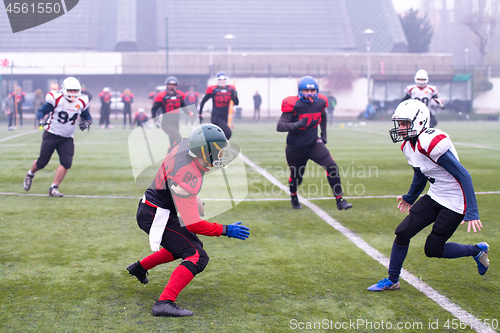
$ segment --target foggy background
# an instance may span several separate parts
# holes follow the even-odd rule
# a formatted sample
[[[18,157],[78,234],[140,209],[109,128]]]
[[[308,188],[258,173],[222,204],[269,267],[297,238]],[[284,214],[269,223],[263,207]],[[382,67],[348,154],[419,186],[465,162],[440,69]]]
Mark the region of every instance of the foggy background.
[[[253,95],[258,90],[262,97],[261,117],[277,117],[280,113],[281,99],[296,94],[297,80],[309,74],[318,80],[322,92],[332,92],[338,100],[335,118],[356,118],[370,103],[378,113],[390,113],[403,97],[406,85],[413,84],[413,76],[418,69],[428,70],[430,83],[437,86],[447,107],[443,112],[500,113],[495,97],[500,93],[500,0],[316,0],[305,3],[301,1],[214,1],[106,0],[80,0],[74,8],[50,22],[21,32],[12,33],[6,10],[0,11],[0,96],[2,100],[17,86],[21,86],[29,98],[37,88],[47,93],[55,83],[59,84],[68,76],[76,76],[93,96],[90,112],[97,117],[100,104],[98,95],[105,86],[119,94],[129,87],[135,96],[132,112],[143,106],[148,113],[151,105],[148,96],[171,75],[178,77],[180,90],[187,91],[191,85],[202,95],[217,71],[225,71],[237,89],[241,101],[237,111],[243,119],[253,116]],[[405,25],[403,21],[413,15],[417,20],[418,26]],[[120,106],[116,104],[115,114],[120,115]],[[430,34],[427,42],[420,39]]]

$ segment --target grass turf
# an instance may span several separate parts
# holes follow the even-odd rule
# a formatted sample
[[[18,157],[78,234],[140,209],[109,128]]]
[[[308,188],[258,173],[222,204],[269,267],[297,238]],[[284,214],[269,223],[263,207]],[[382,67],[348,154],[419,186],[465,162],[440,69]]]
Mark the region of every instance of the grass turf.
[[[393,331],[416,332],[429,331],[429,323],[439,321],[439,331],[469,331],[444,327],[455,317],[402,280],[402,290],[382,293],[368,293],[366,288],[388,274],[384,268],[309,210],[293,211],[288,201],[247,201],[210,220],[226,224],[242,220],[252,231],[248,241],[200,236],[211,259],[206,269],[180,294],[176,303],[196,313],[190,318],[157,318],[151,315],[151,308],[178,262],[150,269],[150,284],[142,285],[125,270],[128,265],[150,253],[147,237],[137,226],[135,214],[138,199],[145,190],[134,183],[127,148],[128,130],[93,130],[75,133],[76,153],[73,166],[59,189],[65,194],[134,197],[129,199],[0,195],[0,331],[11,332],[31,331],[46,332],[152,331],[199,332],[290,332],[303,326],[305,331],[316,331],[328,324],[355,322],[361,324],[354,329],[350,326],[343,331],[373,332],[373,324],[402,322],[407,327]],[[413,239],[404,267],[467,311],[481,319],[499,319],[499,275],[495,264],[500,229],[496,212],[499,194],[484,194],[477,197],[484,231],[468,234],[462,225],[451,240],[471,244],[486,240],[491,246],[492,267],[484,277],[479,276],[473,259],[440,260],[426,258],[423,250],[427,229]],[[329,148],[340,169],[347,197],[405,194],[412,179],[412,172],[398,146],[391,143],[387,131],[390,124],[373,122],[363,126],[329,127]],[[443,123],[437,126],[451,135],[463,164],[471,173],[476,191],[499,191],[500,133],[498,123]],[[320,207],[385,255],[389,257],[395,228],[404,216],[396,209],[395,198],[352,198],[353,210],[337,211],[332,200],[313,201]],[[251,160],[264,167],[285,185],[288,177],[284,154],[285,134],[275,132],[275,123],[236,125],[233,140]],[[22,193],[22,179],[31,162],[37,157],[42,133],[35,132],[1,142],[0,192]],[[263,199],[288,197],[256,172],[247,167],[249,198]],[[311,162],[300,193],[306,197],[331,197],[323,172]],[[58,162],[56,153],[46,169],[37,173],[30,193],[46,194]],[[12,132],[0,130],[0,139],[31,130]]]

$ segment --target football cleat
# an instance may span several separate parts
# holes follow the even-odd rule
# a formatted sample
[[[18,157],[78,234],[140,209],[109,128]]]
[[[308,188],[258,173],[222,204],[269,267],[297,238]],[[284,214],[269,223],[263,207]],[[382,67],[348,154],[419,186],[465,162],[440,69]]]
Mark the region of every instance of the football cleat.
[[[23,187],[25,191],[29,191],[31,187],[34,176],[35,175],[30,176],[28,172],[24,178]]]
[[[337,206],[338,210],[346,210],[352,207],[352,204],[348,203],[347,201],[342,198],[341,198],[337,200]]]
[[[126,267],[129,273],[129,274],[135,276],[141,283],[146,284],[150,281],[147,277],[147,270],[143,268],[139,261],[138,261]]]
[[[49,190],[49,196],[54,197],[63,197],[63,194],[58,191],[58,186],[56,185],[52,187]]]
[[[391,290],[395,290],[400,289],[400,285],[399,281],[395,283],[394,283],[387,278],[384,279],[379,281],[375,284],[366,289],[369,291],[376,291]]]
[[[179,317],[189,316],[193,315],[193,312],[179,307],[172,301],[168,300],[165,301],[157,301],[153,307],[153,308],[152,312],[154,316]]]
[[[477,264],[479,275],[483,275],[487,272],[489,265],[488,253],[489,249],[489,245],[485,242],[481,242],[481,243],[475,245],[478,246],[481,251],[480,252],[477,256],[473,257]]]
[[[302,207],[298,199],[297,195],[291,195],[291,204],[294,210],[295,209],[302,209]]]

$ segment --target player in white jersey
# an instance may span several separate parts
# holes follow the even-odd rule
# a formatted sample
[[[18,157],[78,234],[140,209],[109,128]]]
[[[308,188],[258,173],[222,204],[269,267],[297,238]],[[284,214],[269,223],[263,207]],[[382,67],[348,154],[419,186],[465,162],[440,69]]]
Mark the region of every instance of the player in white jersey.
[[[484,242],[474,245],[464,245],[448,241],[460,224],[468,221],[468,233],[472,227],[473,231],[481,230],[482,226],[479,216],[471,176],[458,160],[458,155],[448,135],[440,130],[429,128],[429,110],[422,102],[415,100],[409,100],[401,103],[397,108],[392,118],[394,122],[394,128],[389,131],[394,143],[403,141],[401,149],[412,164],[414,169],[414,177],[408,193],[397,198],[399,211],[409,213],[395,230],[396,237],[393,243],[388,272],[390,276],[367,288],[371,291],[395,290],[400,288],[399,277],[403,263],[407,254],[411,238],[433,223],[432,230],[427,238],[424,249],[426,256],[431,257],[448,259],[472,256],[477,264],[479,274],[483,275],[487,272],[489,264],[488,255],[489,245]],[[428,193],[417,200],[428,182],[430,186]]]
[[[61,197],[64,195],[59,192],[58,188],[72,164],[74,152],[74,146],[73,137],[77,121],[80,115],[79,127],[82,131],[86,129],[90,126],[92,120],[89,110],[89,101],[87,96],[81,94],[81,86],[78,80],[73,77],[69,77],[64,80],[60,91],[52,91],[46,95],[46,103],[37,113],[37,118],[44,127],[43,139],[41,146],[39,158],[33,162],[25,177],[23,186],[26,191],[30,190],[35,172],[45,167],[50,160],[54,150],[57,150],[59,156],[60,164],[56,171],[54,180],[49,190],[49,196]],[[45,115],[49,116],[44,120]]]
[[[430,122],[429,127],[435,127],[437,124],[437,120],[435,116],[435,110],[438,106],[444,109],[444,104],[441,98],[440,99],[437,87],[432,85],[428,85],[429,78],[427,72],[424,70],[418,70],[415,75],[414,79],[415,85],[407,86],[406,90],[406,94],[402,101],[410,99],[416,99],[424,103],[428,108],[430,112]]]

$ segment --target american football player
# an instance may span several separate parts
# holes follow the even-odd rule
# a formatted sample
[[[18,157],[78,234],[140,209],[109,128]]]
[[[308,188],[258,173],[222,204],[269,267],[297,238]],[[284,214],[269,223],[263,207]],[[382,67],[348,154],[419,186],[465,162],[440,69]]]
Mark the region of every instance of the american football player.
[[[107,128],[111,128],[113,127],[110,123],[111,104],[112,100],[112,96],[111,91],[109,87],[105,87],[101,93],[99,95],[101,103],[100,114],[100,119],[99,124],[101,129]]]
[[[81,94],[81,86],[79,81],[73,77],[69,77],[64,80],[60,91],[52,91],[46,95],[46,104],[37,112],[36,116],[44,130],[39,158],[33,162],[25,177],[23,185],[25,191],[30,190],[35,173],[46,166],[50,160],[54,150],[57,150],[59,156],[60,164],[56,171],[54,179],[49,191],[49,196],[58,197],[64,196],[58,189],[68,170],[72,164],[74,152],[74,146],[73,137],[77,125],[82,131],[88,128],[93,120],[89,112],[89,102],[87,96]],[[42,119],[48,114],[46,122]],[[80,122],[76,123],[80,116]]]
[[[162,130],[169,135],[170,143],[169,151],[182,140],[179,130],[179,111],[181,108],[186,106],[184,93],[177,89],[178,85],[177,77],[171,76],[165,80],[166,89],[165,91],[161,91],[155,96],[154,103],[151,110],[151,113],[157,116],[163,114],[161,121]],[[189,117],[193,117],[193,113],[184,109],[183,110]]]
[[[232,132],[228,125],[228,119],[230,102],[233,101],[234,105],[238,105],[239,101],[236,89],[233,85],[228,85],[228,78],[226,72],[218,72],[216,75],[217,81],[217,85],[212,85],[207,88],[205,95],[201,101],[199,110],[200,122],[202,121],[202,114],[205,103],[211,98],[213,103],[211,118],[211,122],[222,128],[228,140],[232,137]]]
[[[318,93],[318,85],[315,79],[310,76],[306,76],[299,81],[298,88],[298,96],[291,96],[284,99],[281,106],[282,114],[277,125],[277,132],[288,132],[285,152],[290,171],[289,183],[292,207],[297,210],[302,208],[297,195],[298,186],[302,183],[304,171],[308,160],[312,160],[323,167],[327,173],[327,178],[337,202],[337,208],[343,211],[353,206],[344,199],[338,167],[325,145],[327,141],[327,134],[326,129],[327,119],[325,110],[328,106],[328,100],[326,96]],[[318,137],[318,125],[320,126],[322,136]]]
[[[156,252],[128,266],[127,270],[142,283],[148,283],[147,272],[155,266],[181,259],[180,265],[175,268],[164,290],[153,307],[153,315],[175,317],[191,316],[194,312],[178,307],[175,303],[178,295],[190,282],[195,276],[203,271],[208,263],[209,257],[203,248],[203,244],[197,235],[213,236],[218,237],[222,235],[243,240],[249,237],[249,229],[238,222],[228,225],[205,221],[200,216],[203,212],[203,205],[197,196],[202,186],[204,174],[214,167],[225,167],[235,158],[229,149],[229,144],[223,132],[218,126],[211,124],[203,124],[195,128],[188,139],[184,139],[168,154],[151,185],[146,191],[138,206],[137,219],[139,227],[149,235],[151,249]]]
[[[435,127],[437,124],[437,120],[435,114],[435,108],[438,106],[444,108],[443,100],[439,98],[439,94],[436,86],[428,85],[429,78],[427,72],[422,69],[416,72],[414,79],[415,85],[407,86],[406,90],[406,94],[402,101],[410,99],[416,99],[422,101],[428,108],[430,112],[430,123],[427,125],[430,127]]]
[[[471,228],[476,232],[482,229],[471,177],[469,173],[461,164],[452,141],[446,133],[438,129],[429,128],[429,111],[425,104],[417,100],[408,100],[399,104],[392,117],[395,127],[389,131],[393,142],[403,142],[401,148],[408,160],[412,162],[414,173],[413,181],[407,194],[397,197],[398,208],[402,213],[409,212],[396,229],[396,237],[393,243],[388,272],[389,276],[368,288],[369,291],[395,290],[400,288],[399,276],[408,251],[410,239],[432,223],[432,229],[426,240],[424,250],[427,257],[451,259],[465,257],[473,257],[477,265],[479,274],[483,275],[487,272],[489,265],[488,255],[489,247],[485,241],[475,245],[464,245],[448,241],[460,224],[467,222],[469,233]],[[419,198],[427,183],[431,184],[427,194]]]
[[[134,99],[134,95],[129,88],[127,88],[123,91],[125,92],[121,94],[121,100],[124,105],[123,112],[124,118],[123,129],[127,128],[126,127],[126,123],[127,115],[128,113],[129,121],[129,125],[131,129],[132,127],[132,123],[131,104],[133,103]]]

